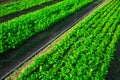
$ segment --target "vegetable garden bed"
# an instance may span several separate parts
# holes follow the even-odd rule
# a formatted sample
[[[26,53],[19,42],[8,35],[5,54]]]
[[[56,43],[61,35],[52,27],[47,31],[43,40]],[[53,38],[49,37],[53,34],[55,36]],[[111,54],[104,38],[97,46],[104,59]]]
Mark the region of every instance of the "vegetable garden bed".
[[[9,65],[9,68],[6,66],[5,65],[3,70],[3,68],[0,69],[2,73],[4,72],[5,74],[5,70],[9,70],[11,68],[10,66],[11,63],[12,64],[14,64],[15,67],[15,63],[17,66],[17,63],[20,63],[18,62],[16,62],[22,60],[23,58],[21,59],[21,52],[23,56],[24,53],[24,59],[26,58],[26,54],[28,56],[29,55],[33,52],[38,48],[43,45],[41,44],[44,43],[44,42],[45,40],[47,43],[48,41],[43,39],[44,41],[43,41],[39,41],[40,42],[41,42],[43,43],[39,43],[38,42],[38,40],[41,40],[39,39],[38,38],[43,38],[41,37],[43,36],[40,37],[40,36],[36,39],[36,37],[31,37],[33,38],[32,41],[25,41],[28,42],[29,45],[25,46],[24,44],[25,47],[21,46],[21,48],[20,46],[21,50],[15,50],[8,52],[11,54],[12,54],[14,55],[10,57],[9,53],[8,55],[7,53],[6,56],[8,60],[3,61],[2,59],[3,63],[7,62],[7,65],[8,63]],[[59,32],[63,30],[74,23],[75,21],[76,20],[77,20],[83,16],[83,15],[87,13],[88,14],[93,8],[94,10],[94,7],[98,5],[98,4],[102,2],[100,1],[96,1],[94,2],[91,4],[90,4],[82,9],[83,10],[80,9],[77,13],[77,19],[72,19],[75,18],[76,14],[76,13],[73,14],[68,17],[65,18],[65,21],[64,19],[62,20],[58,23],[56,23],[54,27],[50,29],[46,29],[48,30],[44,31],[48,33],[47,34],[52,34],[54,36],[56,36]],[[17,60],[13,57],[16,55],[16,54],[13,53],[18,53],[18,55]],[[53,38],[51,36],[50,38],[51,35],[49,35],[48,39],[47,37],[48,40]],[[46,33],[40,32],[44,34],[41,35],[45,34],[46,34]],[[36,44],[40,45],[38,46],[36,46]],[[5,58],[5,56],[1,57],[4,58]],[[10,60],[10,64],[9,64],[8,61],[9,62]],[[12,59],[12,63],[11,60],[10,59]],[[25,52],[28,51],[30,52]],[[34,48],[33,46],[34,44]],[[56,33],[53,33],[54,32]],[[14,58],[11,58],[12,57]],[[12,66],[13,66],[13,65],[11,65]]]
[[[120,10],[119,6],[120,4],[119,0],[117,0],[110,2],[110,3],[97,11],[91,16],[89,17],[84,21],[77,24],[75,29],[73,29],[70,33],[65,35],[64,37],[60,42],[53,46],[54,47],[44,54],[46,55],[38,56],[35,58],[34,59],[29,67],[24,69],[20,75],[17,79],[18,80],[29,79],[27,80],[38,79],[57,79],[64,80],[68,79],[81,80],[104,80],[108,71],[108,69],[110,65],[110,63],[113,58],[115,50],[115,47],[117,42],[120,37],[120,26],[119,22],[120,18],[120,13],[119,15]]]

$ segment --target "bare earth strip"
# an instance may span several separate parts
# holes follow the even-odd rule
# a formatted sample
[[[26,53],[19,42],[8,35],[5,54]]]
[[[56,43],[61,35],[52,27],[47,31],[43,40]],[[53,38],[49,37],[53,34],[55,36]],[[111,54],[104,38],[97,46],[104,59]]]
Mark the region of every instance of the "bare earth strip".
[[[18,1],[16,0],[0,0],[0,5],[4,5],[3,4],[15,1]]]
[[[13,13],[2,17],[0,17],[0,23],[7,22],[5,21],[11,20],[15,18],[28,13],[33,12],[40,9],[44,8],[44,7],[52,5],[61,1],[64,1],[62,0],[54,0],[46,3],[40,4],[42,5],[37,5],[31,8],[23,10],[22,11]]]

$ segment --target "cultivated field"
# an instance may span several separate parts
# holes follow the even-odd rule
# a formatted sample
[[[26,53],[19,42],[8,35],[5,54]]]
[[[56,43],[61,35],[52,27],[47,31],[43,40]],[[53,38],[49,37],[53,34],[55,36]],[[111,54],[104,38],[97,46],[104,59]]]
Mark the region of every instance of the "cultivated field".
[[[20,15],[17,17],[7,21],[0,23],[0,60],[1,60],[0,65],[0,70],[4,73],[4,76],[1,72],[1,79],[12,80],[120,80],[120,76],[117,74],[120,74],[120,47],[117,46],[119,42],[120,38],[120,0],[63,0],[56,3],[37,10],[35,11]],[[66,24],[66,26],[73,26],[69,30],[63,27],[62,33],[57,34],[55,38],[51,38],[54,40],[45,46],[44,44],[42,49],[34,45],[29,47],[31,50],[34,46],[36,51],[30,52],[34,54],[27,54],[30,56],[25,56],[26,59],[22,61],[22,59],[18,58],[20,64],[17,64],[17,59],[15,58],[13,63],[5,58],[10,58],[6,55],[11,55],[13,56],[18,53],[23,53],[18,48],[25,50],[24,54],[18,56],[24,56],[29,49],[22,47],[26,43],[32,38],[31,44],[35,39],[39,43],[40,39],[32,37],[38,35],[41,33],[45,33],[53,29],[53,27],[58,24],[60,25]],[[45,0],[41,1],[37,0],[35,1],[31,0],[26,4],[27,0],[23,1],[21,0],[17,0],[2,4],[0,6],[1,13],[0,16],[2,18],[1,16],[11,15],[14,13],[18,13],[25,9],[27,9],[37,6],[35,5],[40,5],[48,3],[56,0]],[[83,11],[87,10],[87,6],[94,6],[93,9],[89,7],[90,10],[87,14]],[[3,70],[8,68],[6,64],[12,65],[12,68],[3,72]],[[66,22],[73,18],[70,16],[74,16],[72,24]],[[79,18],[79,13],[86,14]],[[51,41],[49,38],[45,38],[42,42],[46,41],[44,40]],[[64,21],[66,21],[65,23],[59,24]],[[96,5],[92,4],[94,3],[99,3]],[[12,52],[16,54],[9,54]],[[18,65],[17,68],[14,64]],[[46,35],[49,37],[51,35]],[[53,34],[55,34],[54,32],[53,30]],[[117,57],[115,57],[116,55],[117,53]],[[114,64],[114,60],[116,60],[115,62]],[[116,67],[113,66],[116,65]],[[57,29],[56,30],[57,33]]]

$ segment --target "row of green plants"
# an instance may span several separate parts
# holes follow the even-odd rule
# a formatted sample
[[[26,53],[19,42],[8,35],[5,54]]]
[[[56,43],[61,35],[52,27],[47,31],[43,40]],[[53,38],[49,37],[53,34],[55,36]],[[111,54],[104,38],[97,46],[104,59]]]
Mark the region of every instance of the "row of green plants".
[[[0,49],[0,53],[4,53],[6,51],[10,49],[17,48],[15,47],[21,44],[26,40],[32,36],[38,33],[47,29],[57,22],[58,22],[68,16],[73,13],[77,10],[79,10],[83,7],[92,2],[94,0],[78,0],[79,2],[76,7],[76,1],[74,0],[65,0],[63,1],[58,3],[54,5],[50,6],[44,8],[39,10],[32,13],[27,14],[19,17],[20,18],[16,18],[10,21],[0,24],[0,28],[2,29],[0,40],[0,47],[1,45]]]
[[[115,0],[99,9],[92,15],[83,21],[77,24],[73,30],[71,30],[71,32],[65,35],[65,36],[60,42],[53,46],[53,48],[44,55],[36,57],[28,68],[27,68],[22,72],[17,80],[25,80],[23,79],[30,80],[38,80],[36,79],[45,80],[53,79],[56,80],[67,80],[71,79],[76,80],[105,80],[106,75],[110,66],[110,63],[113,58],[116,44],[118,40],[120,37],[120,16],[119,18],[120,14],[119,15],[120,10],[119,6],[120,4],[119,0]]]
[[[46,3],[54,0],[18,0],[16,1],[4,4],[0,6],[0,17],[4,17],[3,16],[17,12],[19,12],[26,9],[33,7],[37,5],[42,5],[40,4]]]

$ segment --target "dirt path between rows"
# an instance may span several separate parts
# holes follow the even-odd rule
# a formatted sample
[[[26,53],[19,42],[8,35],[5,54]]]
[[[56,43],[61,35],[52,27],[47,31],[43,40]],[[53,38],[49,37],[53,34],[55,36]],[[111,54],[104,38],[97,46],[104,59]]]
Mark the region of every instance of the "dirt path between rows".
[[[31,8],[23,10],[22,11],[13,13],[2,17],[0,17],[0,23],[2,23],[13,19],[20,16],[28,13],[33,12],[40,9],[44,8],[44,7],[52,5],[61,1],[64,1],[62,0],[52,0],[54,1],[47,2],[40,5],[37,5]]]
[[[2,4],[13,2],[18,0],[0,0],[0,5],[4,5]]]
[[[17,48],[13,50],[9,51],[9,52],[2,56],[0,56],[0,64],[2,64],[2,67],[0,67],[0,77],[6,76],[4,75],[6,74],[11,70],[15,68],[17,66],[23,61],[31,55],[36,51],[42,47],[50,41],[52,40],[63,31],[66,29],[70,29],[73,25],[74,24],[77,22],[78,22],[87,15],[94,9],[104,1],[102,0],[103,1],[97,0],[94,1],[94,2],[88,5],[80,10],[76,11],[75,13],[70,15],[66,18],[65,18],[59,22],[54,24],[55,25],[53,25],[48,29],[32,37]]]
[[[116,46],[116,50],[114,54],[115,54],[114,57],[114,59],[112,61],[110,66],[111,66],[109,69],[106,79],[107,80],[120,80],[120,39]]]

